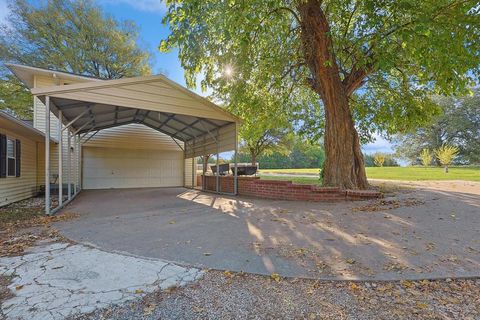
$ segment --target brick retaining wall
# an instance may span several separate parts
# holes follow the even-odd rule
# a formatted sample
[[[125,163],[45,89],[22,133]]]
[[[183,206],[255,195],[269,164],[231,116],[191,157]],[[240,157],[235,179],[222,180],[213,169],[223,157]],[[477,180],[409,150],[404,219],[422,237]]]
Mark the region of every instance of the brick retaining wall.
[[[281,200],[308,201],[325,201],[348,200],[361,200],[381,197],[381,193],[373,190],[341,190],[335,187],[321,187],[317,185],[299,184],[295,184],[290,181],[276,180],[262,180],[258,177],[246,177],[242,176],[238,178],[238,195],[251,196],[261,198]],[[219,176],[219,192],[233,193],[234,189],[234,181],[233,176]],[[215,191],[216,181],[216,176],[205,176],[206,182],[206,190]],[[197,178],[197,185],[201,187],[203,181],[201,174]]]

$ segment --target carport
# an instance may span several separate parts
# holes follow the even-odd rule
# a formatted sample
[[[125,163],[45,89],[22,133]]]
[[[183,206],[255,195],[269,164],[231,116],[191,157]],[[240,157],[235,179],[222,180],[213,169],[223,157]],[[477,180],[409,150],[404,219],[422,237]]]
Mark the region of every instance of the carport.
[[[82,146],[102,130],[136,123],[141,124],[171,137],[182,151],[185,159],[192,159],[192,188],[196,177],[195,157],[216,154],[218,171],[218,154],[227,151],[234,151],[234,195],[238,188],[237,169],[238,131],[239,119],[215,104],[161,75],[148,76],[81,83],[31,89],[32,94],[41,100],[46,107],[46,114],[52,113],[59,119],[57,128],[59,145],[58,150],[58,206],[51,208],[50,171],[50,143],[45,143],[45,182],[46,214],[53,214],[75,197],[82,188]],[[45,120],[46,134],[45,139],[49,142],[50,136],[51,119],[47,116]],[[65,155],[63,143],[67,143],[66,151],[75,145],[78,152]],[[67,200],[63,201],[63,183],[67,183]],[[219,180],[217,175],[216,192],[219,192]],[[76,181],[72,180],[75,175]]]

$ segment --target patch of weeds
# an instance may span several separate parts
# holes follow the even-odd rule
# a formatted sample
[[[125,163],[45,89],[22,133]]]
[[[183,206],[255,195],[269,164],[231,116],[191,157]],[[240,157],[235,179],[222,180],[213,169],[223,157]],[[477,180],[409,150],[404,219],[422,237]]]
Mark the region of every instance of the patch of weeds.
[[[43,199],[36,198],[29,199],[10,204],[1,208],[0,209],[0,227],[4,224],[22,221],[29,220],[36,217],[40,216],[44,214]]]

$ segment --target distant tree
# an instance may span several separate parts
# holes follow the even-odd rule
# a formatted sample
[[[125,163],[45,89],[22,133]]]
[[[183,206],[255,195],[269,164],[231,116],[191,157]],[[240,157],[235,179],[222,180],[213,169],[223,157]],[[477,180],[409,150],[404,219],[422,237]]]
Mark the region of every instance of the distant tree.
[[[276,151],[284,150],[282,144],[287,132],[284,130],[272,128],[267,129],[261,127],[261,123],[259,126],[251,126],[242,130],[241,129],[241,134],[242,140],[240,149],[247,151],[250,155],[250,159],[253,166],[258,162],[258,156],[264,154],[268,154]]]
[[[431,164],[433,158],[429,150],[424,148],[420,154],[420,158],[422,162],[423,166],[427,167],[428,166]]]
[[[458,147],[444,144],[442,146],[434,150],[434,152],[437,158],[441,165],[443,165],[445,169],[445,173],[448,173],[448,165],[450,165],[454,158],[458,153]]]
[[[325,158],[323,147],[318,143],[309,141],[297,135],[289,137],[285,144],[284,148],[281,152],[277,151],[261,155],[257,158],[260,168],[267,169],[296,168],[320,168]],[[250,162],[251,158],[250,154],[245,152],[240,152],[238,158],[238,162]]]
[[[374,156],[374,164],[379,167],[383,167],[383,165],[385,161],[385,154],[381,153],[376,153]]]
[[[433,118],[430,124],[405,134],[397,136],[394,140],[396,155],[413,163],[420,163],[419,155],[423,149],[427,149],[431,150],[439,148],[444,144],[450,144],[458,146],[459,150],[458,157],[454,160],[460,164],[480,164],[480,89],[474,89],[471,94],[461,97],[436,97],[435,100],[442,107],[442,114]],[[436,159],[436,163],[440,165]]]
[[[6,23],[0,25],[0,62],[5,63],[10,62],[103,78],[110,79],[150,74],[150,54],[138,46],[138,28],[132,21],[118,21],[111,17],[104,14],[93,1],[85,0],[50,0],[33,5],[24,0],[12,0],[9,6],[11,11]],[[7,73],[6,69],[3,65],[0,69],[0,108],[13,110],[20,117],[31,117],[31,97],[25,87]]]

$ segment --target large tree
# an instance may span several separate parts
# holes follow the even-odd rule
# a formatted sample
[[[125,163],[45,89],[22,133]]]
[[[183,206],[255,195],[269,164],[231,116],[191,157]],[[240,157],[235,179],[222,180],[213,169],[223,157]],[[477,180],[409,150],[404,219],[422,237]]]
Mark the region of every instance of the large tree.
[[[456,159],[456,163],[467,164],[480,164],[480,89],[475,89],[471,94],[461,97],[436,97],[435,99],[442,109],[442,113],[434,118],[428,125],[419,128],[407,133],[396,136],[394,140],[396,152],[397,156],[410,161],[412,163],[420,163],[420,155],[423,149],[433,150],[439,148],[444,144],[456,146],[460,149]],[[434,160],[439,164],[438,160]]]
[[[223,1],[169,0],[165,22],[171,26],[171,35],[161,45],[162,51],[178,46],[180,59],[185,70],[187,84],[193,85],[197,74],[202,74],[204,85],[215,89],[222,84],[216,81],[226,64],[234,65],[238,78],[248,79],[275,92],[292,92],[292,100],[309,94],[295,94],[307,90],[314,92],[323,103],[325,152],[324,183],[345,188],[364,188],[368,187],[358,133],[355,126],[370,132],[377,131],[390,134],[409,129],[428,120],[438,110],[428,97],[433,93],[457,93],[473,82],[479,71],[480,8],[477,0],[323,0],[279,0]]]
[[[0,61],[4,63],[11,62],[109,79],[149,74],[150,70],[149,62],[150,54],[138,46],[138,31],[136,25],[130,21],[118,21],[111,17],[104,14],[94,2],[87,0],[49,0],[40,4],[33,5],[29,2],[24,0],[15,0],[10,2],[9,7],[11,11],[6,23],[0,25]],[[11,77],[2,64],[0,71],[0,107],[9,109],[21,116],[27,116],[31,107],[31,99],[27,90]],[[24,104],[28,99],[30,104]]]

